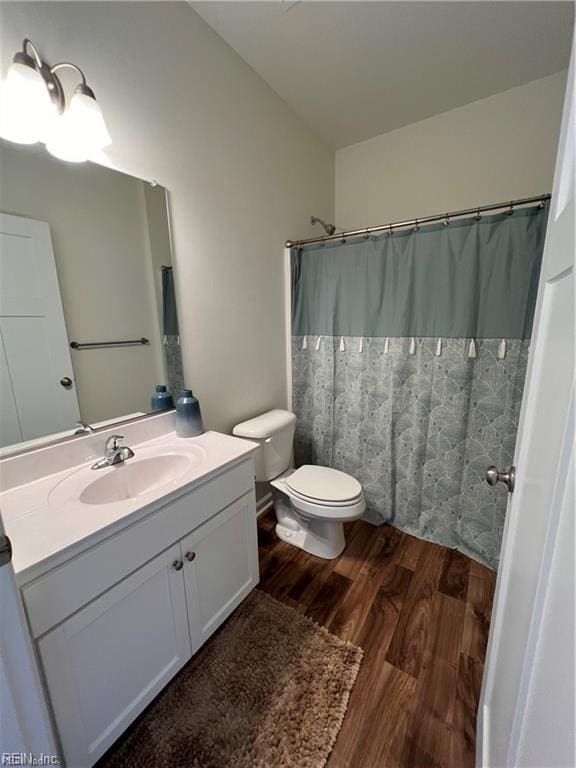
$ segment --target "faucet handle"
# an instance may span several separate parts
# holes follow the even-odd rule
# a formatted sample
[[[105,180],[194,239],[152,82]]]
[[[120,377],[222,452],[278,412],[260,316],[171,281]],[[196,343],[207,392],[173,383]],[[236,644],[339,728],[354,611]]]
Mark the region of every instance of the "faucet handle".
[[[107,451],[112,451],[117,450],[119,446],[119,442],[124,439],[124,436],[117,434],[112,434],[106,441],[105,446]]]

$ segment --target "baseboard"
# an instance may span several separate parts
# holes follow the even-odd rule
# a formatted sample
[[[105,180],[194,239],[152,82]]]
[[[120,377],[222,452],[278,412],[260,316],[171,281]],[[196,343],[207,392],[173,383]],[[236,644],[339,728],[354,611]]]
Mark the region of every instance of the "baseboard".
[[[260,516],[273,507],[273,502],[272,493],[268,493],[257,501],[256,509],[258,518]]]

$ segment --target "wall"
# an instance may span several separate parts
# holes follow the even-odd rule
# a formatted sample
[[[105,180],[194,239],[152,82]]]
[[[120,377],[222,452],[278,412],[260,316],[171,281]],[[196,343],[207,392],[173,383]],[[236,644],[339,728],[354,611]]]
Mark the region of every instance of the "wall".
[[[149,235],[155,219],[148,220],[144,198],[146,185],[136,179],[93,164],[68,164],[53,158],[40,147],[26,147],[0,141],[0,165],[2,172],[0,187],[0,211],[49,222],[64,313],[69,340],[86,341],[147,337],[151,342],[149,346],[71,351],[81,417],[90,424],[137,411],[148,412],[150,395],[155,384],[163,381],[163,355],[158,314],[154,293]],[[156,187],[163,203],[163,191]]]
[[[315,233],[308,222],[311,213],[330,219],[333,213],[334,153],[315,137],[261,78],[185,3],[149,3],[35,2],[0,4],[2,63],[3,73],[24,36],[30,36],[49,61],[70,60],[83,67],[103,109],[114,143],[107,153],[111,163],[133,175],[156,180],[170,191],[183,357],[186,380],[199,396],[207,426],[228,431],[238,421],[286,403],[285,356],[283,317],[283,240]]]
[[[551,191],[557,142],[559,134],[566,73],[561,72],[348,147],[336,151],[336,179],[335,214],[337,226],[346,229],[358,228],[538,194]]]

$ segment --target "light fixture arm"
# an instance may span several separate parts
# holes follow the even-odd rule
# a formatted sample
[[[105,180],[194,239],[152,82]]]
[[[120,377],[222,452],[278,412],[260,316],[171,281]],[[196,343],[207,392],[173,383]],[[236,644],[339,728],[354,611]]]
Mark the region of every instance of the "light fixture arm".
[[[61,115],[65,107],[65,98],[64,91],[59,79],[51,70],[48,64],[43,61],[32,41],[28,38],[24,38],[22,46],[22,50],[17,52],[13,58],[13,63],[19,64],[33,68],[40,74],[44,81],[50,97]],[[32,55],[28,52],[31,51]]]
[[[76,86],[74,92],[83,94],[95,100],[95,96],[93,91],[87,84],[85,76],[81,69],[76,65],[70,62],[61,62],[51,67],[50,72],[54,78],[58,79],[55,73],[59,70],[65,68],[71,69],[75,71],[80,75],[82,82]]]
[[[61,115],[65,108],[65,95],[61,81],[56,73],[62,69],[71,69],[78,73],[82,82],[76,87],[75,92],[81,93],[95,99],[93,91],[87,84],[83,71],[76,65],[71,62],[60,62],[50,67],[40,56],[35,46],[29,38],[24,38],[21,51],[16,53],[13,61],[35,68],[43,78],[52,101],[56,106]]]
[[[76,65],[70,62],[61,62],[52,66],[50,69],[51,74],[53,74],[60,69],[67,68],[75,70],[80,76],[82,80],[82,84],[86,87],[86,79],[84,74],[80,68]]]
[[[27,49],[30,48],[33,54],[33,57],[35,61],[35,65],[37,70],[41,71],[43,63],[41,58],[31,40],[26,37],[23,41],[22,50],[25,56],[29,56]]]

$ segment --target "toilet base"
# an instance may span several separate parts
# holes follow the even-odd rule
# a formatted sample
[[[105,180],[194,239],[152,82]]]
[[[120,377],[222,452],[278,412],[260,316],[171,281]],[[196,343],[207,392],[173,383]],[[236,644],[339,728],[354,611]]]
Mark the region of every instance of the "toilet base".
[[[289,521],[285,519],[276,525],[276,535],[283,541],[299,548],[315,556],[325,559],[333,559],[339,556],[345,548],[345,541],[342,523],[311,520],[299,521],[293,518]]]

